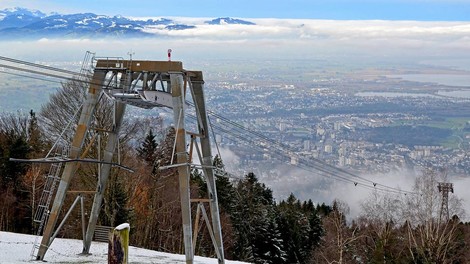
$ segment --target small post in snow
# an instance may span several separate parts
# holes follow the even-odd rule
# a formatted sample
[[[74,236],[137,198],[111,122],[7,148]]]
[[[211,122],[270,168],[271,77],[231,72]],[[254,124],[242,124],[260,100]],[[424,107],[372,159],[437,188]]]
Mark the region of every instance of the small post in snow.
[[[108,247],[108,264],[128,264],[128,256],[129,236],[130,226],[127,222],[116,227],[110,235]]]

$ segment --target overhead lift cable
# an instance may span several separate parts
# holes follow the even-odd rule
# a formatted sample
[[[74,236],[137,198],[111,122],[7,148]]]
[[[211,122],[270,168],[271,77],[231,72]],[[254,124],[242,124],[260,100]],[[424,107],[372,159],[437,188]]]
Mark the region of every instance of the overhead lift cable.
[[[227,129],[215,124],[212,124],[216,129],[240,141],[249,143],[252,146],[256,146],[262,150],[267,149],[277,156],[284,158],[288,158],[291,154],[296,152],[292,147],[270,138],[259,132],[247,128],[235,122],[212,111],[208,110],[208,115],[212,116],[220,120],[232,129]],[[322,176],[339,180],[344,182],[353,183],[354,185],[376,190],[400,194],[416,194],[416,193],[395,188],[366,179],[341,168],[336,167],[318,159],[314,158],[307,159],[302,157],[298,157],[299,161],[298,167],[310,172],[319,173],[315,171],[310,170],[314,169],[327,174]],[[0,61],[6,61],[16,65],[18,64],[40,69],[35,69],[23,68],[6,64],[0,64],[1,67],[13,70],[70,81],[81,82],[87,84],[103,85],[96,83],[86,80],[78,80],[79,73],[67,70],[59,69],[54,67],[18,60],[0,56]],[[4,71],[2,73],[17,75],[29,78],[37,79],[41,78]],[[262,147],[260,144],[260,139],[264,144]],[[108,88],[118,88],[109,85]],[[45,81],[52,81],[47,79],[42,79]],[[189,105],[194,105],[190,101]]]
[[[299,158],[299,164],[292,165],[294,166],[317,175],[331,179],[353,184],[358,186],[378,191],[399,194],[412,194],[414,193],[383,185],[374,184],[372,181],[363,181],[362,178],[354,180],[339,172],[334,170],[337,168],[328,164],[328,166],[321,166],[325,164],[310,163],[311,160]],[[290,159],[290,153],[286,152],[285,150],[274,147],[269,147],[260,145],[259,138],[252,138],[246,135],[225,127],[222,125],[211,124],[215,129],[230,137],[234,141],[238,143],[245,143],[251,147],[255,147],[262,151],[269,149],[270,153],[278,157],[282,160]],[[194,122],[196,122],[196,116],[188,115]],[[323,175],[318,172],[325,173]]]
[[[412,192],[403,190],[385,185],[366,179],[341,168],[336,167],[318,159],[312,157],[308,159],[298,156],[299,162],[301,162],[305,165],[311,167],[332,175],[343,175],[341,176],[337,176],[348,180],[356,185],[369,186],[376,187],[374,188],[380,187],[385,190],[390,190],[390,192],[408,194],[415,194]],[[231,126],[232,130],[235,130],[243,134],[242,140],[249,138],[248,135],[253,136],[257,139],[261,139],[268,144],[262,148],[267,148],[271,151],[294,153],[296,152],[292,147],[270,138],[259,132],[247,128],[227,118],[217,114],[212,111],[208,110],[208,114],[213,116],[224,122],[224,125]],[[213,124],[215,126],[220,130],[223,130],[226,135],[232,132],[229,130]],[[255,141],[251,141],[250,144],[257,146],[259,146],[259,142]],[[285,154],[288,158],[291,155]]]

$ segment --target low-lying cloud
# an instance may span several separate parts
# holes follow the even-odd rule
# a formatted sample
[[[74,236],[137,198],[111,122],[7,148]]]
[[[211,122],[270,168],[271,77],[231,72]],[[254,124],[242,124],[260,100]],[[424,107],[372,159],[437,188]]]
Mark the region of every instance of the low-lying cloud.
[[[252,168],[259,177],[261,182],[265,183],[272,190],[277,201],[285,199],[292,193],[300,200],[306,200],[310,199],[316,203],[323,203],[331,205],[334,200],[338,199],[346,203],[350,209],[349,220],[355,219],[362,214],[362,205],[375,191],[373,187],[366,187],[359,185],[355,186],[353,182],[358,179],[351,177],[350,181],[344,181],[332,178],[331,175],[324,175],[319,172],[311,172],[292,166],[284,164],[279,164],[270,170],[261,168]],[[393,188],[408,192],[414,192],[414,185],[417,177],[423,173],[420,171],[412,171],[403,169],[403,170],[384,173],[363,174],[359,177],[378,184],[377,186],[383,190]],[[447,179],[454,184],[454,192],[449,195],[462,200],[462,204],[466,214],[461,216],[466,222],[470,213],[470,195],[466,190],[470,183],[470,177],[460,176],[454,176]],[[394,196],[398,199],[404,199],[403,194],[397,194],[393,192],[389,192],[379,191],[379,194],[386,194]]]
[[[316,20],[302,19],[245,19],[256,23],[256,25],[208,25],[203,23],[208,19],[172,18],[178,23],[195,24],[196,28],[181,30],[168,30],[162,27],[147,28],[146,31],[154,33],[154,37],[139,39],[126,38],[65,40],[44,38],[38,41],[18,41],[0,42],[0,49],[9,50],[10,54],[26,54],[38,57],[56,56],[68,57],[75,56],[80,58],[85,50],[95,51],[100,56],[125,56],[131,49],[135,54],[135,58],[156,59],[160,56],[164,59],[167,48],[173,48],[175,60],[187,60],[187,57],[215,59],[277,58],[306,59],[314,59],[324,56],[337,57],[347,61],[365,57],[374,58],[414,59],[419,60],[430,59],[468,58],[470,53],[470,22],[433,22],[411,21],[383,21],[379,20],[361,21]]]

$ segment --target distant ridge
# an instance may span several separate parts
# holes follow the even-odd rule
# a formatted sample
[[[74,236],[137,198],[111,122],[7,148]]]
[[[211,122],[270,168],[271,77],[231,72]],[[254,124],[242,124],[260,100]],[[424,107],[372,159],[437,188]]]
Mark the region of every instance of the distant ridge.
[[[40,11],[18,7],[8,9],[0,10],[0,39],[4,40],[9,39],[25,39],[58,38],[121,37],[155,37],[159,35],[158,33],[164,31],[173,31],[193,29],[200,26],[196,24],[178,23],[172,19],[164,18],[141,19],[137,18],[128,18],[121,16],[108,16],[91,13],[63,14],[56,13],[46,14]],[[229,24],[256,25],[252,22],[228,17],[225,17],[203,22],[207,25],[225,25]]]
[[[223,17],[225,18],[218,18],[208,21],[204,22],[207,24],[214,25],[235,24],[250,25],[254,25],[256,24],[252,22],[239,19],[236,19],[228,17]]]
[[[22,27],[35,22],[39,21],[43,18],[47,16],[46,14],[41,12],[37,10],[31,10],[23,8],[11,8],[5,9],[0,11],[0,29],[12,27]]]

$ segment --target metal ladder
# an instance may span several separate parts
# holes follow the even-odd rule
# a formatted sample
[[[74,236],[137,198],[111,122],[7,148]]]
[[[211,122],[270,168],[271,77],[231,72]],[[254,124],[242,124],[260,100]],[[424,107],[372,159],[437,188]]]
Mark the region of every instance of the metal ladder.
[[[92,68],[93,70],[93,65],[94,61],[95,53],[88,51],[85,54],[80,71],[80,73],[78,77],[76,78],[80,81],[85,82],[89,80],[93,73]]]
[[[67,143],[61,147],[59,145],[55,146],[55,153],[53,154],[53,158],[57,159],[58,163],[52,163],[49,169],[44,186],[33,220],[34,222],[39,224],[38,226],[36,238],[30,255],[32,260],[36,260],[37,251],[40,246],[39,240],[42,235],[44,226],[48,219],[50,206],[57,184],[60,180],[61,173],[64,163],[59,161],[68,157],[68,153],[69,147]],[[85,54],[81,67],[79,75],[74,78],[80,82],[87,83],[92,73],[95,53],[88,51]],[[58,141],[62,141],[62,134],[58,137]],[[47,156],[49,156],[49,152]]]
[[[64,162],[58,162],[56,163],[52,163],[49,169],[44,186],[44,188],[39,201],[36,212],[34,216],[33,221],[39,224],[36,235],[36,237],[31,253],[31,259],[35,261],[37,251],[40,247],[39,242],[39,238],[41,237],[44,225],[47,221],[49,214],[49,209],[56,186],[60,179],[60,175]],[[61,147],[63,149],[57,148],[54,157],[58,159],[62,159],[68,157],[68,147]]]

